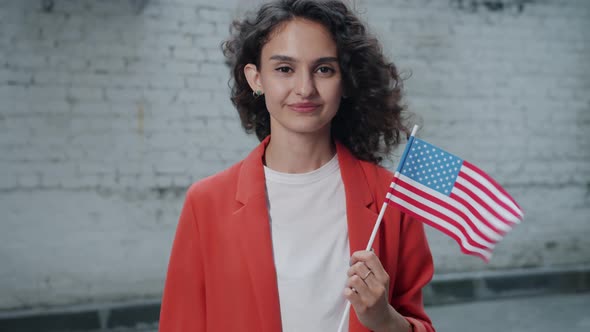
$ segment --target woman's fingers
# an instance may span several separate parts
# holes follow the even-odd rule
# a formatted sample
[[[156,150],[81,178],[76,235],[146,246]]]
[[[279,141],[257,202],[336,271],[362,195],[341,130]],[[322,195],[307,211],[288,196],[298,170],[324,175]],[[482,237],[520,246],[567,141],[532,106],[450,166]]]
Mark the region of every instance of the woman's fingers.
[[[347,290],[345,290],[345,296],[353,305],[357,311],[371,308],[381,299],[386,299],[389,286],[389,278],[377,256],[372,251],[356,251],[351,258],[351,266],[347,273],[349,277],[347,281]]]
[[[344,294],[354,307],[363,310],[368,307],[370,303],[373,303],[371,291],[365,282],[357,275],[354,275],[348,278]]]
[[[363,262],[359,261],[350,267],[348,271],[348,277],[355,275],[359,276],[370,289],[374,291],[379,289],[379,287],[381,284],[375,276],[373,271]]]
[[[347,286],[344,290],[344,295],[346,299],[350,302],[353,307],[357,310],[356,308],[361,308],[365,306],[360,296],[355,289],[348,287]]]
[[[344,292],[345,297],[349,300],[362,324],[367,327],[384,327],[384,320],[389,316],[390,310],[394,310],[388,302],[389,276],[383,267],[377,256],[371,251],[358,251],[352,254],[350,262],[351,266],[348,271],[348,277],[346,286]]]
[[[368,285],[357,275],[352,275],[354,276],[349,277],[346,285],[348,288],[352,288],[355,293],[361,295],[362,297],[366,297],[366,294],[370,293],[370,290]]]
[[[350,263],[354,267],[357,263],[362,262],[368,269],[372,271],[373,276],[369,275],[366,280],[369,280],[375,277],[378,284],[389,286],[389,275],[387,274],[377,256],[371,251],[357,251],[353,253]],[[365,274],[362,274],[361,277],[365,277]]]

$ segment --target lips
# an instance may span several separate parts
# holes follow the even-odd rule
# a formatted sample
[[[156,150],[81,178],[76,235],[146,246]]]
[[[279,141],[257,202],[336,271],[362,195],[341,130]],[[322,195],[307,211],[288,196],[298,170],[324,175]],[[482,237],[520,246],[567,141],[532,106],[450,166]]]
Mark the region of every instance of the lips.
[[[297,104],[292,104],[288,106],[293,110],[297,112],[303,113],[307,113],[315,111],[320,105],[319,104],[311,103],[295,103]]]

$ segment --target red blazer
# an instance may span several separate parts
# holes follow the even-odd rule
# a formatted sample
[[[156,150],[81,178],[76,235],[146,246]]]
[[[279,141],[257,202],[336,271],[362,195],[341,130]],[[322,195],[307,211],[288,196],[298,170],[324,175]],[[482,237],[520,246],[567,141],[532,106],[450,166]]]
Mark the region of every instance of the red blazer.
[[[197,182],[190,187],[180,217],[170,258],[160,314],[159,332],[187,332],[191,331],[226,332],[232,331],[277,332],[282,330],[278,292],[265,190],[265,180],[262,160],[268,137],[242,161],[222,172]],[[424,311],[421,288],[431,280],[433,273],[433,262],[421,222],[412,220],[390,205],[387,210],[373,247],[390,277],[389,300],[392,306],[412,324],[415,331],[434,331],[430,320]],[[392,173],[374,164],[356,159],[343,145],[337,143],[337,154],[345,189],[347,220],[351,253],[365,248],[392,178]],[[368,331],[358,320],[352,309],[348,324],[350,332]]]

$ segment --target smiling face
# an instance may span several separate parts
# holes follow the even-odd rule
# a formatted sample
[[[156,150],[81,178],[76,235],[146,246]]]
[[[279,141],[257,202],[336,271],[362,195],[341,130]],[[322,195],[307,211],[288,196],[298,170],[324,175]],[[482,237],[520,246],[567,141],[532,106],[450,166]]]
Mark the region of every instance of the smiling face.
[[[244,70],[249,84],[253,91],[261,90],[264,94],[265,101],[270,117],[271,131],[272,135],[297,134],[317,134],[329,136],[330,130],[330,123],[339,108],[342,94],[341,72],[338,63],[337,47],[330,32],[321,24],[308,20],[296,18],[280,25],[270,34],[270,39],[262,48],[259,69],[253,64],[248,64]]]

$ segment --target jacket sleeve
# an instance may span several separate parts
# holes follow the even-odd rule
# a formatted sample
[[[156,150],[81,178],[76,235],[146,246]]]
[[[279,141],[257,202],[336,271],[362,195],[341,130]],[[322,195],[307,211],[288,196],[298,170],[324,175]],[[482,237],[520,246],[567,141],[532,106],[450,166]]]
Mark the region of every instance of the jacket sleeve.
[[[190,197],[190,189],[181,212],[170,257],[161,306],[159,328],[159,332],[178,332],[205,331],[206,324],[205,295],[203,264],[201,245],[199,238],[199,233]]]
[[[422,288],[429,283],[432,278],[434,270],[432,257],[425,234],[422,222],[415,220],[404,214],[403,215],[400,238],[401,240],[399,251],[399,257],[392,304],[408,321],[412,325],[413,331],[420,332],[434,332],[435,330],[430,319],[424,311],[422,292]]]

